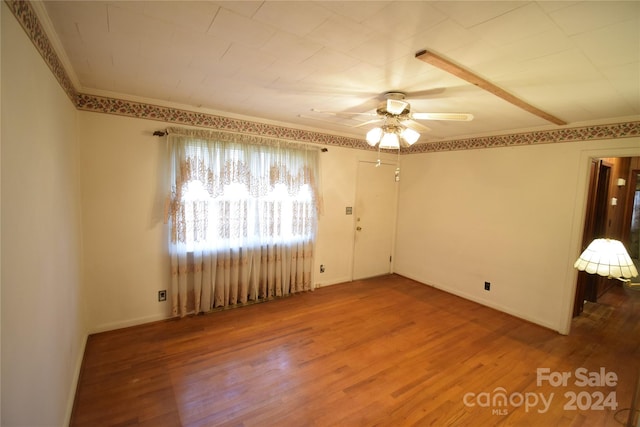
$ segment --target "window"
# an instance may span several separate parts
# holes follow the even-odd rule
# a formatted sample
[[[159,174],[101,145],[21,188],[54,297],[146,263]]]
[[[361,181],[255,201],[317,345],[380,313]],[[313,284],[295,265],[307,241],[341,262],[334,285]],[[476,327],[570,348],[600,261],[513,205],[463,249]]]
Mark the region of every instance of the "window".
[[[246,245],[256,245],[262,242],[279,243],[287,243],[311,238],[314,230],[314,204],[311,187],[307,183],[291,195],[284,184],[277,184],[263,196],[253,197],[242,184],[234,183],[225,185],[221,195],[214,197],[210,196],[201,181],[191,180],[185,184],[186,189],[182,194],[182,201],[185,207],[185,222],[186,228],[185,243],[187,251],[192,252],[201,245],[213,249],[227,246],[236,248]],[[197,230],[202,229],[202,236]]]
[[[234,144],[199,143],[195,141],[186,141],[181,149],[180,174],[181,182],[177,182],[173,203],[175,212],[176,238],[189,252],[199,249],[212,249],[228,247],[238,248],[266,243],[274,244],[287,243],[312,238],[315,228],[315,199],[309,172],[309,153],[304,150],[294,150],[251,145],[241,148]]]
[[[206,311],[213,307],[246,302],[253,299],[267,298],[312,288],[311,278],[312,260],[318,209],[317,167],[318,150],[261,138],[261,144],[242,142],[242,136],[205,132],[208,137],[169,133],[171,158],[170,249],[172,268],[172,288],[179,296],[174,302],[174,314],[184,315],[188,310],[187,301],[195,301],[195,312]],[[194,272],[194,298],[188,297],[187,275]]]

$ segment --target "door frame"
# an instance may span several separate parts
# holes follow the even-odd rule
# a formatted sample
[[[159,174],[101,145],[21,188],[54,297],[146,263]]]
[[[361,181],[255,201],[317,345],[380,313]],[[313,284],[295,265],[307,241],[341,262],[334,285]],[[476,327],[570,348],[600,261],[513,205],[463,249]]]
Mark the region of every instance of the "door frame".
[[[591,159],[596,158],[619,157],[635,157],[640,156],[640,147],[637,143],[640,137],[633,137],[625,139],[609,139],[600,141],[601,147],[590,149],[586,148],[580,151],[576,180],[573,216],[569,233],[569,242],[564,280],[562,280],[563,286],[561,309],[558,332],[565,335],[570,333],[573,316],[573,305],[575,297],[577,278],[577,271],[573,266],[575,261],[581,253],[581,247],[585,217]],[[612,145],[607,148],[607,144]]]
[[[633,213],[635,194],[635,189],[639,181],[638,177],[640,174],[640,169],[636,169],[630,168],[630,169],[626,184],[628,189],[626,195],[625,210],[623,216],[621,241],[630,248],[631,242],[630,232]]]
[[[611,176],[612,165],[601,159],[592,158],[590,167],[589,178],[589,183],[582,241],[581,251],[585,249],[591,242],[595,238],[605,237],[606,225],[606,214],[608,203],[608,193]],[[582,313],[585,300],[592,302],[597,302],[598,290],[598,285],[602,280],[599,276],[590,274],[583,272],[578,272],[573,311],[573,317],[579,316]]]

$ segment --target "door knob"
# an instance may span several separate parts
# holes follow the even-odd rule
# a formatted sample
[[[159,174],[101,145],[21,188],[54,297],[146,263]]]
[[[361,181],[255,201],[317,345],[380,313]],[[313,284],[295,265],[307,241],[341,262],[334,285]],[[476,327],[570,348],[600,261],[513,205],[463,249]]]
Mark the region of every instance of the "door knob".
[[[361,231],[362,229],[363,228],[359,226],[355,229],[358,231]]]

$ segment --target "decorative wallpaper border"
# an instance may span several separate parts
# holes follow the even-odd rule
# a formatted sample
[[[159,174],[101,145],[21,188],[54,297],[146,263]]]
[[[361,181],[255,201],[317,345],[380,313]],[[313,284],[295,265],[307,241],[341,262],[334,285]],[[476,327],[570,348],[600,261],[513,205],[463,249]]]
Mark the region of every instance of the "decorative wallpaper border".
[[[311,143],[361,149],[370,148],[364,140],[354,138],[344,137],[268,124],[237,119],[174,108],[85,94],[78,94],[76,104],[79,110],[105,113],[145,119],[155,120],[173,124],[187,125],[245,134],[289,140],[297,142]]]
[[[447,141],[417,144],[402,151],[404,153],[419,153],[464,150],[518,146],[583,141],[609,139],[636,137],[640,136],[640,121],[559,129],[554,130],[536,131],[504,135],[481,137]]]
[[[30,2],[22,0],[5,0],[5,2],[16,18],[60,84],[72,101],[75,102],[77,92],[52,45],[37,16]]]
[[[4,0],[41,55],[62,87],[79,110],[97,112],[158,121],[173,124],[186,125],[302,142],[367,150],[377,150],[368,145],[363,139],[344,137],[287,127],[231,118],[169,107],[80,93],[75,88],[57,55],[30,2],[26,0]],[[559,129],[435,142],[420,143],[401,150],[402,154],[422,153],[543,144],[606,139],[626,138],[640,136],[640,121]]]

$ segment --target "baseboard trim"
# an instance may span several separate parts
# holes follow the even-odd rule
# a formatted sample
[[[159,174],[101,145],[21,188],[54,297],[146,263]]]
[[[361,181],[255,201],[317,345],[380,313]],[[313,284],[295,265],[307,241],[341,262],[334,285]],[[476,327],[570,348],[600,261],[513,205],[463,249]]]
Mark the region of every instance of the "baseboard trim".
[[[108,323],[101,324],[94,327],[90,330],[89,335],[119,329],[140,325],[153,322],[165,320],[170,318],[170,315],[157,314],[155,315],[147,316],[138,318]]]
[[[67,400],[64,424],[66,426],[70,425],[75,404],[75,400],[81,375],[86,347],[89,334],[85,332],[83,338],[80,344],[80,348],[76,359],[72,382]]]
[[[546,328],[564,335],[562,332],[557,325],[552,325],[547,322],[518,313],[508,307],[486,300],[478,298],[473,295],[445,286],[438,284],[425,283],[423,279],[416,278],[411,275],[400,273],[395,273],[401,276],[408,278],[426,286],[429,286],[457,296],[462,298],[496,310],[526,321]]]
[[[315,284],[316,288],[320,288],[334,285],[352,281],[350,277],[342,277],[334,279],[332,281],[321,283],[323,282],[319,282]]]

